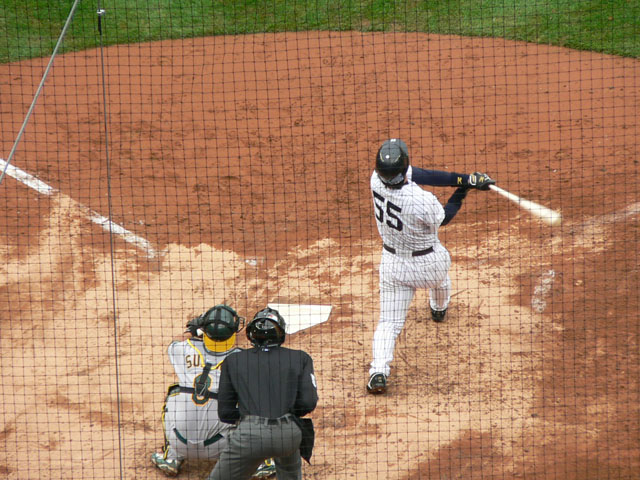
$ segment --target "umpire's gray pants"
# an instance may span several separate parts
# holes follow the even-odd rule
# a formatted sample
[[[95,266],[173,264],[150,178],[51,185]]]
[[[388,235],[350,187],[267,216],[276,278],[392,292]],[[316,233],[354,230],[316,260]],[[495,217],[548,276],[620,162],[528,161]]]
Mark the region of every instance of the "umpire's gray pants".
[[[236,429],[232,431],[228,439],[228,445],[222,452],[220,458],[207,480],[239,480],[250,479],[258,467],[265,459],[274,458],[278,480],[302,480],[302,464],[299,449],[302,435],[299,427],[289,416],[281,417],[277,424],[269,424],[259,417],[248,417],[240,421]]]

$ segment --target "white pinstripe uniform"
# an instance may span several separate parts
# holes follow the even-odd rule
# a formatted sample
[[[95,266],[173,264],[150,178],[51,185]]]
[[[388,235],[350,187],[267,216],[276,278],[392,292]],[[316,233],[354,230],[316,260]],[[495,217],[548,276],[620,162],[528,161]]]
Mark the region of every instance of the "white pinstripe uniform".
[[[445,216],[443,207],[435,196],[411,181],[412,169],[410,165],[407,171],[407,183],[400,188],[396,189],[385,187],[374,170],[370,181],[378,230],[384,245],[394,250],[395,254],[383,249],[379,270],[380,280],[380,318],[373,339],[373,359],[369,371],[370,375],[377,373],[389,374],[397,337],[404,325],[409,307],[417,288],[428,288],[431,309],[442,310],[447,308],[450,300],[451,284],[449,273],[451,262],[450,254],[438,239],[438,229]],[[434,248],[432,253],[414,256],[412,252],[420,252],[430,247]]]

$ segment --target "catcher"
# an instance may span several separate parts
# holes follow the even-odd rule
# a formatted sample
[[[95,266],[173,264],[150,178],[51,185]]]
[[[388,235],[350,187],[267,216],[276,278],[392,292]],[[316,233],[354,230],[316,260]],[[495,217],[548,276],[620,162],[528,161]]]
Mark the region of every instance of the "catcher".
[[[168,355],[179,381],[169,387],[162,414],[165,442],[162,453],[154,452],[151,456],[151,462],[167,476],[177,476],[185,459],[218,460],[221,452],[227,445],[227,439],[232,426],[219,421],[217,394],[222,362],[230,355],[242,351],[236,345],[236,335],[245,321],[229,306],[221,304],[213,307],[203,314],[187,323],[186,333],[190,333],[192,338],[182,341],[173,341],[168,348]],[[267,477],[275,474],[275,465],[273,461],[267,461],[260,465],[254,474],[254,478]]]

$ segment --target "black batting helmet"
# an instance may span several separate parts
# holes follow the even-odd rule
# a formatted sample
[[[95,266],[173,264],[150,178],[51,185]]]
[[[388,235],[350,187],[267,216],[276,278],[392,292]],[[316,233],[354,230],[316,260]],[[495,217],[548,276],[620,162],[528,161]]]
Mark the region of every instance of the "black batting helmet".
[[[265,350],[279,346],[285,341],[286,331],[286,324],[284,319],[277,310],[268,307],[258,312],[257,312],[253,319],[248,325],[246,331],[247,338],[254,346]]]
[[[398,188],[403,185],[410,162],[409,161],[408,148],[405,142],[399,139],[390,139],[385,141],[379,149],[376,158],[375,170],[383,184],[392,188]]]
[[[241,319],[233,308],[224,304],[220,304],[213,307],[206,312],[201,316],[202,322],[199,327],[207,337],[217,342],[228,340],[234,334],[239,331]]]

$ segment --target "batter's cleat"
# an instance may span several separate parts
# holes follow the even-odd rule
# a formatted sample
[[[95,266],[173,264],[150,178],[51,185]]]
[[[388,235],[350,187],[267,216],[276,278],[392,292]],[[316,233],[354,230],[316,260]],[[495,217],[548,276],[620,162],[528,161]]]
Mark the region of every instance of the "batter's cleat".
[[[431,307],[431,316],[433,321],[439,323],[441,323],[445,321],[447,311],[446,307],[444,310],[438,311],[440,310],[435,310]]]
[[[378,394],[385,393],[387,389],[387,378],[384,374],[380,373],[376,373],[371,375],[367,385],[367,391],[372,394]]]
[[[156,452],[151,454],[151,462],[167,476],[172,477],[177,476],[179,472],[183,460],[171,459],[173,460],[168,460],[164,458],[164,454]]]
[[[275,464],[273,458],[266,460],[261,464],[251,478],[268,478],[276,475],[276,469]]]

